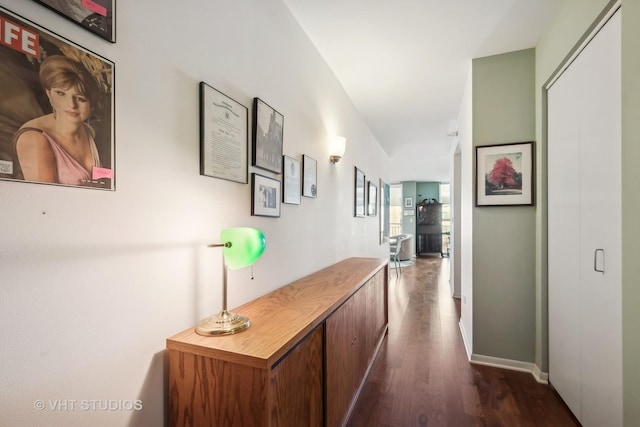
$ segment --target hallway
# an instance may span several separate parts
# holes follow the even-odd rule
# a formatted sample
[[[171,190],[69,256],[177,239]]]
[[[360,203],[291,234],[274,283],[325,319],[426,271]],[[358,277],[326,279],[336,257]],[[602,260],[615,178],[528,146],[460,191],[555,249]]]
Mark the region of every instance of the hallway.
[[[579,425],[557,395],[547,386],[538,384],[531,374],[469,364],[459,328],[459,301],[450,297],[449,281],[449,260],[438,257],[417,258],[415,265],[404,268],[401,276],[396,280],[395,270],[390,269],[389,298],[389,331],[357,402],[348,425],[352,427],[473,426],[528,426],[570,427]]]

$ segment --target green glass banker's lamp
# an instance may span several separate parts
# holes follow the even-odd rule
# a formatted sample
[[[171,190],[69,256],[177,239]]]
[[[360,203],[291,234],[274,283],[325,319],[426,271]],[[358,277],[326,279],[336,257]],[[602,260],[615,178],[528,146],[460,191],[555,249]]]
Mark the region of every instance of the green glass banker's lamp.
[[[256,262],[265,250],[266,244],[265,236],[259,229],[248,227],[237,227],[223,230],[220,236],[223,243],[207,245],[210,247],[223,247],[223,308],[219,313],[204,320],[197,325],[195,329],[198,334],[206,336],[229,335],[245,330],[251,325],[247,316],[227,311],[227,269],[238,269],[249,266]]]

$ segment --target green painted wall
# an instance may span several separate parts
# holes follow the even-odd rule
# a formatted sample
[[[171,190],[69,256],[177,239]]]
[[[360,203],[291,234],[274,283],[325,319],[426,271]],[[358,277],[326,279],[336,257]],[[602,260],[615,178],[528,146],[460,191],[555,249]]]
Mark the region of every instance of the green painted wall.
[[[535,231],[536,207],[526,206],[510,207],[475,207],[473,213],[473,354],[534,363],[535,355],[536,312],[535,289],[536,235]],[[478,146],[535,140],[535,49],[521,51],[472,60],[473,146]]]
[[[636,0],[622,0],[622,218],[622,293],[624,426],[640,426],[640,334],[637,329],[640,322],[640,240],[640,191],[636,188],[640,182],[640,145],[637,140],[640,133],[640,45],[640,3]],[[541,203],[536,217],[537,231],[537,289],[536,296],[539,309],[537,313],[536,362],[546,371],[547,362],[546,263],[546,179],[546,164],[545,103],[542,87],[554,71],[604,10],[615,3],[607,0],[563,0],[559,5],[554,19],[541,39],[536,49],[536,136],[542,143],[538,145],[538,172]]]
[[[440,182],[418,182],[416,186],[416,199],[418,203],[425,199],[434,199],[441,203],[440,196]]]

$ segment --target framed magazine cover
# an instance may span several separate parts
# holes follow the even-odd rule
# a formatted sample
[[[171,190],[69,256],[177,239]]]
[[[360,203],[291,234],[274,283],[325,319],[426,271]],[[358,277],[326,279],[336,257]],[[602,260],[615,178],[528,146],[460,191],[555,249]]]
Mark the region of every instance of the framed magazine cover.
[[[115,6],[116,0],[33,0],[46,7],[104,39],[115,44]]]
[[[0,179],[16,181],[115,190],[114,63],[20,16],[0,7],[0,25],[3,29],[2,36],[10,38],[0,43],[0,159]],[[69,76],[64,81],[59,75]],[[70,135],[76,137],[72,142]]]

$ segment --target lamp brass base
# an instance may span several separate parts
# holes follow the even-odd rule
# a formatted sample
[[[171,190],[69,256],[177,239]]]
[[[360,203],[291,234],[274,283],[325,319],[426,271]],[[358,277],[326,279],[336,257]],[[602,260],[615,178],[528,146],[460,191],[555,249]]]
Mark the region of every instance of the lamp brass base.
[[[250,326],[250,322],[247,317],[239,314],[223,310],[216,315],[209,317],[198,324],[195,329],[196,333],[205,336],[214,336],[235,334],[244,330]]]

